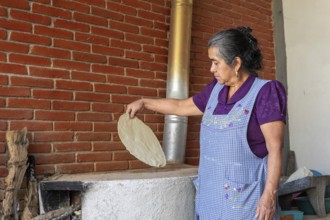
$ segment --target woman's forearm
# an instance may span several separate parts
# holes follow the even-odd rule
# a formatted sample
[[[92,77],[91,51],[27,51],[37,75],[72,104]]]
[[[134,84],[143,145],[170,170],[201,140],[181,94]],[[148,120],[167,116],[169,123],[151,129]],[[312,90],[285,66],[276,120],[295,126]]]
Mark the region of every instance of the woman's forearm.
[[[268,160],[268,171],[264,193],[271,194],[272,196],[276,196],[277,191],[280,179],[281,174],[282,158],[281,153],[282,155],[282,147],[280,146],[278,146],[270,152],[269,151]]]
[[[202,113],[196,106],[191,98],[181,100],[177,99],[172,99],[166,98],[158,99],[142,98],[131,103],[127,106],[126,113],[129,113],[131,117],[134,117],[137,112],[144,108],[153,111],[164,114],[170,114],[184,116],[197,115],[201,115]]]
[[[143,98],[144,107],[149,110],[164,114],[177,114],[179,106],[179,100],[175,99],[153,99]]]

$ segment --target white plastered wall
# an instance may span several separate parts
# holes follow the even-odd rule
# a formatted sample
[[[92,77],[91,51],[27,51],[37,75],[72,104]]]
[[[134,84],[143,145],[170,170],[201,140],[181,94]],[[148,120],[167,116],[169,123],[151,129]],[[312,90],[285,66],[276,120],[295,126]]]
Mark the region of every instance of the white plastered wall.
[[[307,168],[314,169],[324,174],[330,174],[330,0],[283,0],[283,11],[285,42],[286,46],[287,64],[288,102],[288,106],[290,137],[290,149],[295,151],[298,167],[306,166]]]

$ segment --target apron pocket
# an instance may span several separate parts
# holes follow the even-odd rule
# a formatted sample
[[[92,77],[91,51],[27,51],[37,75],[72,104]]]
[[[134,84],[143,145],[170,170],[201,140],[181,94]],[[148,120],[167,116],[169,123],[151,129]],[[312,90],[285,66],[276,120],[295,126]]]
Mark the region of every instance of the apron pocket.
[[[223,187],[223,207],[222,211],[223,215],[223,219],[230,220],[239,220],[254,219],[257,204],[261,195],[260,182],[256,181],[251,183],[242,183],[236,182],[226,179],[225,178],[225,183]]]

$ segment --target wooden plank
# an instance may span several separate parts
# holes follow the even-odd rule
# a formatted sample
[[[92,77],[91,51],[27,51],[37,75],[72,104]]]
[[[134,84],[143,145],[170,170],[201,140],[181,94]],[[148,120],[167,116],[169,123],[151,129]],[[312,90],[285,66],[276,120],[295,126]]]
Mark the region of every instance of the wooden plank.
[[[280,220],[294,220],[294,215],[281,215],[280,218]]]

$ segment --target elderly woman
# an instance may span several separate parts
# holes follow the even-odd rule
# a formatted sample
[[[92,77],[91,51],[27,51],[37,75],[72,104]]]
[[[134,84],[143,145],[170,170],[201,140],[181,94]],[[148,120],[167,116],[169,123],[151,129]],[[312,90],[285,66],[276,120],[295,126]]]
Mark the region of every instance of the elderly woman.
[[[250,28],[240,27],[217,32],[208,42],[208,55],[211,62],[210,70],[215,78],[202,91],[194,96],[184,100],[170,99],[150,99],[144,98],[128,104],[126,112],[132,117],[143,107],[164,114],[173,114],[182,116],[203,115],[200,134],[200,157],[198,177],[194,182],[196,189],[196,219],[209,220],[250,220],[254,219],[265,220],[278,219],[277,206],[277,191],[281,169],[281,156],[286,118],[286,94],[282,85],[277,80],[262,80],[256,74],[261,68],[262,56],[256,38],[252,36]]]

